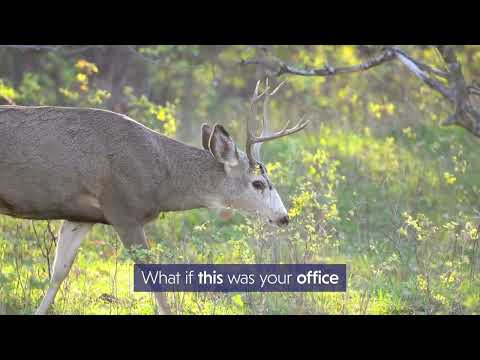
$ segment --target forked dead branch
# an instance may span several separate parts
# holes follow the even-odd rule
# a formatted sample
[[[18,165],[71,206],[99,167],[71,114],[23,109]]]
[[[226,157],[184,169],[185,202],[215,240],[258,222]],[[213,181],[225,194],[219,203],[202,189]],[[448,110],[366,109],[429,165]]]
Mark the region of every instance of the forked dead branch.
[[[325,77],[366,71],[373,68],[393,61],[398,60],[413,74],[430,88],[443,96],[453,107],[453,114],[444,121],[442,125],[457,125],[463,127],[474,135],[480,138],[480,111],[472,104],[472,96],[480,96],[480,87],[476,82],[467,83],[460,63],[455,53],[453,45],[432,45],[438,52],[445,65],[445,69],[439,69],[415,59],[397,46],[383,46],[379,52],[366,61],[352,66],[340,67],[334,67],[328,64],[320,68],[303,68],[289,64],[276,56],[266,47],[259,47],[263,55],[262,57],[239,61],[243,65],[254,65],[263,67],[277,77],[287,74],[298,76],[320,76]]]

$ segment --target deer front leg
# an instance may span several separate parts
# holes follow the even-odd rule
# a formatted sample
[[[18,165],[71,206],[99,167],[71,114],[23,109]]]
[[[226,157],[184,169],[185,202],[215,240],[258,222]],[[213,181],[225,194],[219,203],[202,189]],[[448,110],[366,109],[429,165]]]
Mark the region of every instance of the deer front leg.
[[[41,315],[46,314],[48,309],[53,302],[60,286],[68,274],[75,258],[79,247],[84,238],[93,225],[90,223],[81,223],[66,221],[64,221],[61,227],[53,266],[53,272],[47,292],[36,312],[37,315]]]
[[[137,249],[148,249],[148,245],[145,234],[143,226],[134,226],[114,225],[115,230],[117,231],[124,246],[128,249],[136,248]],[[165,293],[155,292],[154,294],[157,304],[157,310],[159,315],[171,315],[170,307],[169,307]],[[136,255],[134,252],[134,261],[137,262]]]

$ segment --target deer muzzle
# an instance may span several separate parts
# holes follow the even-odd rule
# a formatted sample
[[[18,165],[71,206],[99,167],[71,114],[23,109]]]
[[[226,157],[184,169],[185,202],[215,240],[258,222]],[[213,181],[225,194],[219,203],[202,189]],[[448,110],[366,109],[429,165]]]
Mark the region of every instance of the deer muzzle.
[[[285,216],[277,220],[277,222],[276,222],[278,226],[287,226],[289,223],[289,219],[288,215],[286,216]]]

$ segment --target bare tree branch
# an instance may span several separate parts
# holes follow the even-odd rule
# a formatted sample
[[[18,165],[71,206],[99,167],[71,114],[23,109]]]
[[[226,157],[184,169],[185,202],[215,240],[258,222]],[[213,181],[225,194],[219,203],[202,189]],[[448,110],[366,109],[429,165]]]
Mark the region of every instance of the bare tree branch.
[[[427,74],[419,65],[417,61],[413,59],[404,52],[396,48],[394,48],[398,59],[412,72],[424,82],[431,88],[437,91],[442,94],[445,98],[451,102],[454,102],[452,95],[449,89],[444,86],[437,80]]]
[[[60,52],[66,55],[70,55],[83,52],[92,48],[101,47],[103,45],[86,45],[79,48],[75,48],[71,49],[67,48],[70,46],[76,46],[74,45],[54,45],[56,46],[50,45],[0,45],[0,48],[8,48],[15,49],[23,51],[30,50],[42,51],[51,52]]]
[[[468,88],[469,93],[472,95],[480,96],[480,87],[479,87],[476,85],[470,85]]]
[[[472,85],[468,85],[465,80],[461,65],[456,56],[454,48],[448,45],[439,45],[437,48],[447,66],[449,74],[449,81],[452,94],[452,98],[455,109],[454,114],[447,120],[445,125],[455,124],[463,127],[475,135],[480,137],[480,115],[479,111],[475,109],[471,103],[469,95],[471,94]],[[476,87],[474,84],[473,86],[474,90]]]
[[[241,60],[241,65],[260,65],[274,72],[275,76],[280,76],[284,74],[289,74],[303,76],[332,76],[340,74],[351,73],[365,71],[374,67],[390,61],[395,58],[395,52],[387,48],[386,50],[375,56],[363,63],[345,67],[333,67],[327,64],[322,68],[301,68],[285,63],[280,59],[272,55],[271,54],[272,62],[265,59]]]
[[[36,50],[41,51],[39,50],[48,51],[56,51],[61,46],[41,45],[0,45],[0,47],[5,48],[13,48],[21,50]]]
[[[407,58],[412,62],[421,70],[445,79],[447,79],[449,75],[448,71],[444,71],[436,68],[432,66],[426,64],[422,62],[417,59],[414,59],[411,57],[405,52],[399,48],[397,47],[392,47],[397,54],[397,56],[401,54],[402,55]]]
[[[439,45],[435,46],[446,65],[446,69],[442,70],[415,59],[399,48],[394,46],[385,46],[380,52],[364,62],[356,65],[344,67],[333,67],[327,64],[322,68],[302,68],[288,64],[270,53],[268,47],[261,47],[265,57],[255,59],[241,60],[239,64],[262,66],[277,76],[288,74],[299,76],[334,76],[340,74],[362,72],[391,61],[397,59],[411,72],[430,88],[439,93],[454,107],[454,113],[442,125],[458,125],[469,131],[474,135],[480,137],[480,111],[474,108],[470,100],[470,95],[480,96],[480,87],[477,83],[467,84],[464,77],[461,66],[452,46]]]

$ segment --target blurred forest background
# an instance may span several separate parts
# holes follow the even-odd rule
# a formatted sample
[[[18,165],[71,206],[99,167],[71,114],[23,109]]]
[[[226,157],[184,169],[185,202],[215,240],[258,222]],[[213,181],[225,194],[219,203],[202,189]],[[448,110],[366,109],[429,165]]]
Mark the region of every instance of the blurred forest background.
[[[231,212],[203,210],[163,214],[147,228],[147,235],[158,263],[347,263],[348,285],[347,293],[264,294],[172,293],[167,296],[174,312],[180,314],[480,314],[479,238],[480,180],[479,140],[474,127],[442,126],[458,108],[432,87],[427,80],[379,46],[356,45],[222,46],[205,45],[117,46],[0,46],[0,104],[73,106],[105,108],[125,114],[161,133],[200,147],[200,126],[203,122],[224,124],[242,149],[250,99],[257,81],[269,76],[274,85],[285,79],[288,83],[271,102],[271,118],[276,130],[288,119],[295,120],[307,113],[312,122],[304,132],[264,145],[264,159],[293,221],[287,229],[273,229]],[[55,314],[153,314],[155,307],[152,295],[132,292],[132,264],[112,228],[97,224],[81,246],[80,252],[50,311]],[[0,313],[32,314],[47,289],[59,222],[27,221],[0,216]],[[416,68],[427,71],[440,84],[446,84],[441,72],[456,72],[434,46],[401,45],[398,49],[418,60]],[[480,78],[480,46],[452,46],[473,96],[477,90],[474,80]],[[338,74],[333,69],[368,62],[378,58],[381,64],[366,71]],[[283,61],[300,69],[309,68],[324,69],[315,76],[290,75]]]

